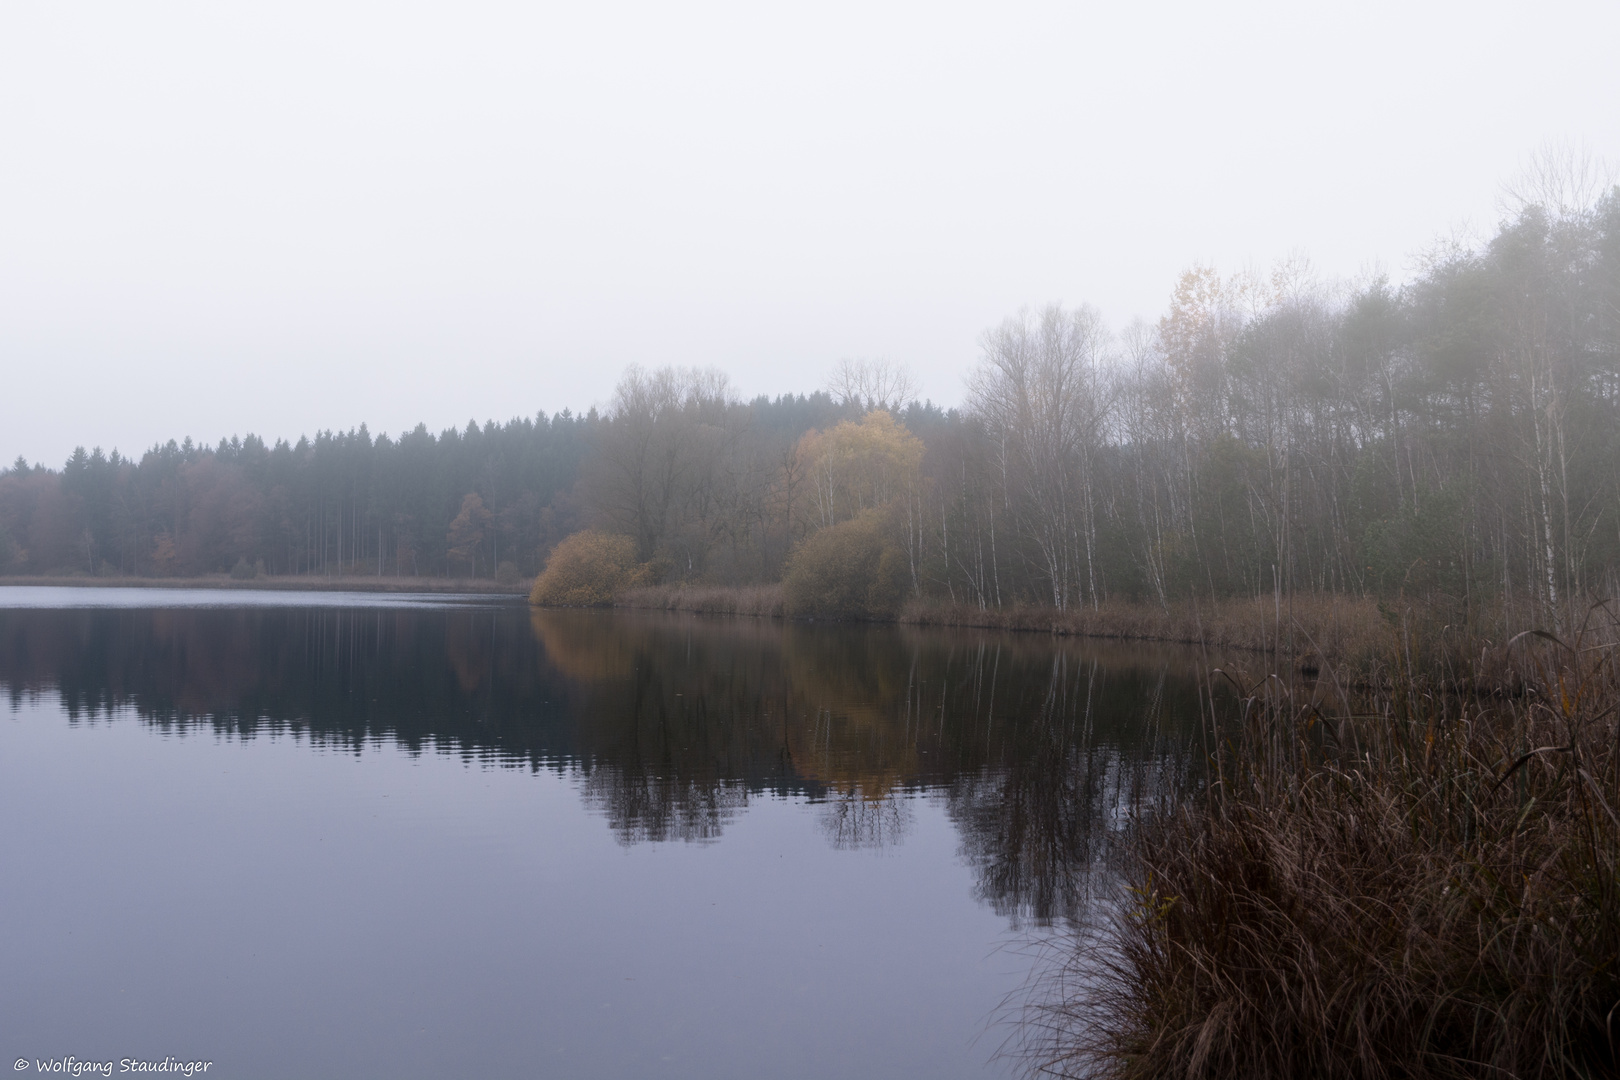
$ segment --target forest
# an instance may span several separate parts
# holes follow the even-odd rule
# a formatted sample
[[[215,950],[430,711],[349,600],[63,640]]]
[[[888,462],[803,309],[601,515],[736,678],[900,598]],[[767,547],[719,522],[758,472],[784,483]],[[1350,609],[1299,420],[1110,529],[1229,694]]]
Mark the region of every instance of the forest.
[[[534,577],[562,540],[585,529],[631,541],[642,581],[737,586],[783,581],[827,585],[817,566],[863,567],[872,614],[909,600],[1065,609],[1125,600],[1163,605],[1180,599],[1306,592],[1437,594],[1517,612],[1514,622],[1550,617],[1570,598],[1613,590],[1620,554],[1620,188],[1584,204],[1526,200],[1482,243],[1439,245],[1406,284],[1322,282],[1301,262],[1235,275],[1196,265],[1176,282],[1163,315],[1112,332],[1088,305],[1025,310],[986,330],[958,407],[918,401],[906,371],[885,362],[846,361],[822,391],[743,400],[718,371],[630,368],[606,409],[372,437],[366,427],[273,444],[251,435],[206,446],[172,441],[133,457],[79,448],[59,470],[18,462],[0,474],[0,574]]]

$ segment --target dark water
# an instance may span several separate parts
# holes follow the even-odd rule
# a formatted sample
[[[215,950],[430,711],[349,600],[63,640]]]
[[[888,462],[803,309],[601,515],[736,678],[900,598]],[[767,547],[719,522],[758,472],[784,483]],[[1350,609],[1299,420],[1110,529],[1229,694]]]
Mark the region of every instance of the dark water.
[[[0,935],[0,1058],[38,1060],[207,1059],[209,1076],[966,1077],[1004,1075],[996,1006],[1029,977],[1031,960],[1011,946],[1080,912],[1106,843],[1132,802],[1163,785],[1196,742],[1196,704],[1188,659],[1174,652],[1014,636],[613,613],[547,612],[471,599],[0,589]]]

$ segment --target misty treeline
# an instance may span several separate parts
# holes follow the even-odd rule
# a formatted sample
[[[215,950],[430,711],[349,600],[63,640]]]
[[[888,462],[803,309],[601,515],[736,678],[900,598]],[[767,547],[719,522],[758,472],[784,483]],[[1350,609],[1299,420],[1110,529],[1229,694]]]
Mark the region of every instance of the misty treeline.
[[[1620,188],[1587,203],[1525,202],[1485,244],[1440,249],[1407,286],[1323,284],[1298,265],[1229,277],[1199,266],[1183,274],[1161,319],[1112,333],[1089,306],[1023,312],[987,332],[960,409],[918,403],[905,373],[885,363],[845,363],[826,392],[743,401],[715,371],[630,369],[605,411],[371,439],[364,430],[269,446],[252,438],[207,448],[169,443],[135,460],[80,451],[59,472],[18,465],[0,475],[0,572],[204,573],[261,563],[266,573],[474,574],[533,574],[560,539],[585,527],[630,538],[654,580],[740,585],[781,580],[793,562],[866,567],[901,595],[986,607],[1098,605],[1113,597],[1165,604],[1181,598],[1317,591],[1439,593],[1543,617],[1570,598],[1613,588],[1620,540]]]
[[[430,433],[424,425],[397,437],[356,429],[271,444],[253,435],[225,440],[212,447],[187,440],[153,447],[138,458],[78,448],[60,471],[29,465],[22,457],[0,474],[0,574],[186,576],[236,571],[262,574],[492,577],[504,568],[513,577],[534,574],[556,542],[589,520],[581,480],[587,458],[600,452],[612,423],[593,409],[584,414],[560,413]],[[829,396],[820,394],[753,402],[747,407],[761,432],[785,425],[794,437],[809,424],[843,415]]]
[[[0,572],[115,575],[201,575],[249,567],[256,573],[442,575],[453,569],[489,576],[501,561],[532,568],[537,540],[558,529],[595,416],[562,414],[431,434],[422,426],[398,438],[371,437],[366,427],[271,445],[256,436],[222,441],[215,448],[171,441],[136,458],[78,448],[60,471],[28,466],[22,458],[0,476]]]

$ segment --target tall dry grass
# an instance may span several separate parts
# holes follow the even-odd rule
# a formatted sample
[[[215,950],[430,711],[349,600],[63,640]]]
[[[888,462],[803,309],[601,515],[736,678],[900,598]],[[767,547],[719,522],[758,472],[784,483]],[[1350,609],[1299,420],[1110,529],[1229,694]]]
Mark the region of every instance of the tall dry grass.
[[[1417,672],[1403,665],[1409,642],[1391,649],[1395,677],[1385,689],[1356,701],[1336,686],[1290,687],[1274,677],[1239,686],[1237,718],[1215,745],[1208,790],[1147,817],[1126,849],[1122,905],[1060,969],[1047,995],[1028,1004],[1025,1048],[1036,1071],[1059,1075],[1138,1077],[1611,1077],[1620,1074],[1620,660],[1615,620],[1603,609],[1570,636],[1528,633],[1469,673],[1467,694],[1442,692],[1443,672]]]
[[[620,594],[614,605],[619,607],[761,617],[781,617],[785,610],[782,586],[778,584],[752,586],[659,585],[630,589]]]
[[[1065,635],[1198,644],[1221,650],[1239,650],[1273,654],[1281,667],[1302,667],[1312,671],[1329,662],[1341,678],[1360,677],[1385,657],[1391,624],[1376,598],[1343,594],[1302,594],[1294,596],[1187,601],[1162,606],[1114,600],[1095,607],[1073,607],[1065,611],[1031,605],[983,610],[974,605],[915,602],[904,608],[899,621],[911,624],[1029,630]]]

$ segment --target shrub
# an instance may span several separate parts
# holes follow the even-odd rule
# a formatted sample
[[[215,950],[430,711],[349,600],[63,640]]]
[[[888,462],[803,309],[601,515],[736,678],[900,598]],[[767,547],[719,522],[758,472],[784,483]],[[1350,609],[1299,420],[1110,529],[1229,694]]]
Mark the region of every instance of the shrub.
[[[904,552],[892,539],[888,520],[881,512],[869,510],[850,520],[819,531],[802,542],[790,560],[783,583],[785,604],[789,614],[834,618],[888,619],[896,616],[907,589],[907,560]]]
[[[634,541],[626,537],[593,530],[574,533],[558,544],[549,557],[530,594],[530,603],[540,606],[609,606],[621,591],[646,583],[648,568],[636,562]]]
[[[240,558],[229,572],[231,578],[237,580],[249,580],[254,578],[258,575],[255,566],[248,563],[245,558]]]

